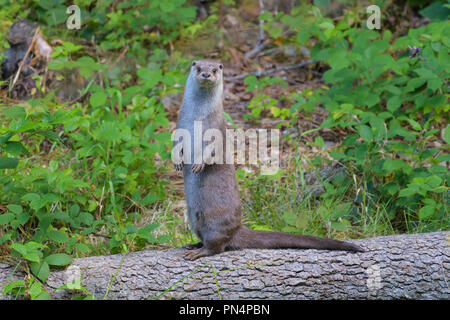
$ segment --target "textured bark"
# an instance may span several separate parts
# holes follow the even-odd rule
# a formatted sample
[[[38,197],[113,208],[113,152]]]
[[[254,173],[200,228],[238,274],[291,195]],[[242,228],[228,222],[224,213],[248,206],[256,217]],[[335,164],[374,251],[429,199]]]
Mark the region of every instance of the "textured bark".
[[[115,255],[74,259],[69,270],[80,270],[82,277],[82,285],[99,298],[103,298],[108,290],[107,299],[315,299],[450,299],[449,278],[450,263],[449,250],[450,232],[436,232],[425,234],[400,235],[351,241],[367,249],[366,253],[351,253],[339,251],[309,250],[248,250],[232,251],[210,257],[202,258],[193,262],[184,260],[182,256],[184,250],[145,251]],[[67,270],[52,271],[47,283],[47,288],[53,299],[67,299],[80,294],[67,290],[59,290],[53,293],[54,289],[64,284],[68,276]],[[12,275],[13,268],[0,263],[0,288],[13,280],[22,279],[25,275],[19,272]],[[116,273],[115,281],[111,281]]]

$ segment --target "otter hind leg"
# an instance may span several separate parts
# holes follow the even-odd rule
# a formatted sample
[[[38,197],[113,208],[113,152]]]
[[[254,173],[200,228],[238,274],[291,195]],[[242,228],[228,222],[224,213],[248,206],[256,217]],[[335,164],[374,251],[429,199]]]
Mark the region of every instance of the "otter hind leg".
[[[202,257],[210,256],[219,253],[209,249],[203,247],[199,249],[189,250],[188,251],[184,253],[184,258],[192,261]]]
[[[203,235],[202,242],[203,246],[197,249],[193,250],[189,250],[186,252],[184,254],[185,259],[191,260],[195,260],[201,257],[210,256],[224,252],[227,242],[227,238],[220,235],[215,232],[210,233],[206,232],[202,232],[202,237]]]

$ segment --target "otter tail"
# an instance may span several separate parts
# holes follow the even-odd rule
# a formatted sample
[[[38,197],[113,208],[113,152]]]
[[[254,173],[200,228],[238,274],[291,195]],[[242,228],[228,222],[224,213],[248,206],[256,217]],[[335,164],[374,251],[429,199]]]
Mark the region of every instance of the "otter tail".
[[[230,247],[235,248],[275,249],[288,248],[317,249],[340,250],[359,252],[364,252],[364,249],[356,245],[347,242],[305,235],[298,235],[279,232],[253,230],[242,226],[236,233],[234,237],[230,243]]]

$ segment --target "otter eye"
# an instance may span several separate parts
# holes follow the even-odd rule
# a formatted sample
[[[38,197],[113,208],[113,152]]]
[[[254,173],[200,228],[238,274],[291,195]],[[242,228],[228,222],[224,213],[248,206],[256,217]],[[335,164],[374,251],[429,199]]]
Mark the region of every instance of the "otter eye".
[[[199,67],[197,67],[197,72],[201,72],[201,68]]]
[[[222,71],[223,68],[223,65],[221,64],[220,63],[219,67]]]
[[[217,71],[217,69],[213,69],[212,72],[215,74]]]

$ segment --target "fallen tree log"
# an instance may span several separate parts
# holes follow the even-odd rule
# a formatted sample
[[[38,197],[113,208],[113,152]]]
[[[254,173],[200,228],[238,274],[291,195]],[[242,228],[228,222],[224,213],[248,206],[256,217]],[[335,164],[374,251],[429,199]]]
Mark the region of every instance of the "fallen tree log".
[[[449,250],[450,232],[437,232],[425,234],[398,235],[351,241],[367,250],[363,253],[352,253],[340,251],[308,250],[248,250],[232,251],[210,257],[202,258],[193,262],[184,260],[182,256],[184,250],[148,250],[132,253],[74,259],[72,265],[66,270],[52,271],[45,286],[53,299],[69,299],[75,296],[80,296],[80,292],[67,289],[54,290],[81,274],[81,285],[91,291],[94,296],[101,299],[287,299],[450,299],[449,278],[450,263]],[[5,264],[0,264],[0,289],[13,280],[22,279],[26,275],[21,272],[13,272],[14,268]],[[0,299],[12,298],[0,295]],[[76,280],[71,287],[77,288]]]

